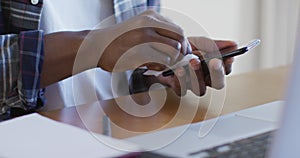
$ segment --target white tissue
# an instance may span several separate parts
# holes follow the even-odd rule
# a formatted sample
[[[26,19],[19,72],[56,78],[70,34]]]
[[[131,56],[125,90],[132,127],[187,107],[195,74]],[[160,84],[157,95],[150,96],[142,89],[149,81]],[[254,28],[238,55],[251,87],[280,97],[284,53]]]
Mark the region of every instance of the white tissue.
[[[162,71],[148,70],[146,72],[145,71],[143,75],[152,75],[157,76],[161,75],[164,71],[166,71],[170,69],[176,69],[178,67],[188,65],[190,60],[193,59],[198,59],[199,57],[193,54],[189,54],[185,56],[184,55],[183,59],[178,62],[169,68],[166,69]]]

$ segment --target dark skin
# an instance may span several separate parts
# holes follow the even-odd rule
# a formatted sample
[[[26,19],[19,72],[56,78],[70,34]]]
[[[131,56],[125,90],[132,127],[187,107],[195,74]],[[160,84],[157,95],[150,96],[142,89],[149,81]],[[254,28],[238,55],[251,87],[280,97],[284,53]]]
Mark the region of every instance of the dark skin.
[[[159,43],[167,46],[161,52],[159,47],[151,45],[148,52],[152,52],[154,57],[159,55],[171,57],[171,61],[163,60],[161,61],[165,64],[171,64],[181,59],[179,53],[186,54],[186,42],[184,38],[182,29],[173,23],[165,21],[161,15],[153,11],[149,10],[139,15],[120,24],[117,24],[105,29],[90,30],[75,32],[59,32],[45,35],[44,51],[45,55],[43,68],[41,74],[41,87],[45,87],[49,85],[86,70],[98,67],[110,72],[113,70],[117,60],[128,50],[142,43],[153,42]],[[136,62],[131,62],[125,66],[123,71],[134,69],[139,66]],[[149,66],[150,69],[161,70],[165,67],[160,64],[153,66]],[[74,71],[74,65],[76,57],[81,59],[79,67]],[[147,60],[150,56],[142,54],[138,60]]]
[[[169,29],[164,29],[156,27],[142,27],[139,29],[131,29],[108,44],[100,59],[99,51],[103,46],[94,42],[95,41],[99,41],[110,34],[108,33],[122,29],[123,25],[113,27],[106,29],[90,31],[90,30],[75,32],[61,32],[45,35],[44,51],[45,55],[43,67],[41,74],[41,80],[40,87],[43,88],[49,85],[62,80],[71,76],[89,69],[99,67],[107,71],[112,71],[116,62],[123,54],[127,50],[141,43],[153,42],[162,43],[170,47],[155,46],[154,50],[159,53],[163,52],[172,59],[170,60],[161,60],[166,64],[171,65],[183,58],[181,54],[187,54],[192,47],[193,53],[200,56],[199,50],[204,51],[209,51],[209,49],[205,47],[205,42],[210,39],[199,37],[198,44],[203,44],[203,48],[199,49],[194,43],[184,37],[181,29],[176,25],[164,19],[158,14],[152,11],[150,11],[141,16],[136,19],[133,19],[136,24],[142,24],[137,20],[141,19],[142,23],[148,25],[149,16],[151,24],[155,21],[155,25],[162,24]],[[203,68],[200,62],[196,60],[190,60],[191,66],[189,71],[194,71],[196,75],[196,81],[200,84],[195,90],[191,83],[186,83],[187,77],[186,72],[180,68],[176,69],[176,74],[178,75],[165,77],[160,76],[156,78],[150,76],[148,81],[161,83],[173,89],[177,95],[184,95],[187,89],[191,89],[196,95],[203,95],[206,90],[206,86],[212,86],[208,79],[209,75],[203,73]],[[87,49],[86,53],[83,57],[84,61],[76,71],[73,70],[77,53],[80,49],[83,41],[93,41],[87,44]],[[214,41],[218,48],[219,49],[224,49],[229,47],[236,48],[236,43],[229,41]],[[228,58],[223,60],[223,67],[227,75],[231,72],[231,66],[233,62],[233,58]],[[165,69],[164,64],[146,63],[144,65],[153,70],[161,70]],[[124,69],[128,70],[132,70],[139,66],[134,63],[130,64]],[[129,24],[134,23],[129,20]],[[140,56],[147,58],[146,54],[145,56]],[[188,46],[190,42],[191,47]],[[129,25],[125,23],[124,25]]]
[[[78,50],[81,43],[88,31],[83,31],[81,32],[64,32],[53,34],[47,35],[45,39],[45,59],[41,76],[41,87],[46,87],[46,86],[59,81],[68,77],[72,76],[72,68],[74,63],[75,55]],[[209,74],[202,74],[203,66],[197,62],[192,59],[191,64],[193,66],[199,82],[199,88],[201,91],[192,90],[195,94],[200,95],[204,95],[206,90],[206,86],[211,86],[209,78]],[[177,95],[182,95],[186,94],[181,92],[182,86],[180,86],[180,80],[176,75],[172,76],[164,77],[160,76],[156,78],[154,77],[148,77],[151,83],[158,82],[168,86],[168,87],[172,88]],[[220,50],[229,48],[236,49],[237,45],[231,41],[224,41],[216,40],[215,42],[217,46]],[[233,58],[226,58],[223,60],[224,69],[227,75],[231,72],[231,68],[234,60]],[[201,55],[197,48],[192,45],[193,53],[201,57]],[[184,89],[193,89],[189,83]],[[49,43],[55,43],[56,47],[51,47]],[[157,70],[159,66],[154,65],[155,69]],[[66,52],[64,53],[55,53],[57,52]],[[153,63],[149,63],[149,65],[153,65]],[[86,70],[90,68],[87,66]],[[59,59],[62,62],[58,62]],[[183,70],[178,70],[179,72]],[[182,76],[186,73],[184,72]],[[65,46],[68,45],[68,47]]]
[[[194,88],[193,83],[186,83],[186,77],[189,77],[185,75],[187,73],[185,69],[180,68],[174,73],[178,75],[167,76],[167,77],[160,76],[156,78],[154,77],[149,77],[149,80],[152,80],[151,84],[154,83],[161,83],[173,89],[175,93],[179,96],[182,96],[186,94],[186,90],[190,89],[194,94],[201,96],[205,94],[206,90],[206,86],[212,86],[211,83],[210,75],[208,71],[203,71],[208,69],[206,63],[201,64],[200,65],[198,61],[192,60],[191,59],[190,64],[189,71],[194,71],[196,75],[196,81],[198,81],[198,87]],[[237,49],[237,45],[236,43],[232,41],[214,40],[213,42],[216,44],[217,48],[221,51],[225,49],[228,50],[233,50]],[[226,75],[230,74],[232,70],[232,65],[234,61],[234,58],[224,58],[223,61],[223,65],[224,71]],[[205,44],[209,39],[201,37],[197,37],[203,42],[202,44],[203,46],[201,50],[207,52],[211,50],[209,48],[205,48]],[[200,53],[198,48],[197,48],[192,44],[193,53],[200,57],[203,55]],[[218,88],[216,89],[221,89],[222,87]]]

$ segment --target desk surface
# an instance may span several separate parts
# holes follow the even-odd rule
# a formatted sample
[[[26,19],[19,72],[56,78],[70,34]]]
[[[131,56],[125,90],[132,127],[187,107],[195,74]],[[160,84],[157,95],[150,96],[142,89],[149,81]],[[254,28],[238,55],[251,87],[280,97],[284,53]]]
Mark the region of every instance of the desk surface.
[[[228,77],[226,81],[227,85],[224,90],[218,91],[209,89],[206,95],[202,97],[198,97],[189,92],[185,97],[181,98],[177,97],[171,90],[154,90],[152,98],[160,98],[150,100],[148,93],[142,93],[130,96],[126,96],[115,99],[107,100],[80,106],[45,112],[41,112],[41,114],[52,119],[69,124],[98,133],[102,133],[102,118],[104,114],[108,115],[112,122],[112,136],[118,138],[125,138],[136,135],[176,126],[193,122],[197,122],[223,114],[236,111],[269,102],[283,99],[289,68],[287,66],[257,71]],[[117,103],[119,101],[128,103],[131,98],[144,105],[143,107],[149,111],[159,111],[151,115],[148,113],[143,115],[143,117],[138,116],[134,116],[123,111]],[[137,108],[131,109],[129,107],[130,112],[135,112]],[[146,105],[151,102],[150,106]],[[164,93],[166,96],[164,99]],[[143,111],[143,109],[138,112]]]

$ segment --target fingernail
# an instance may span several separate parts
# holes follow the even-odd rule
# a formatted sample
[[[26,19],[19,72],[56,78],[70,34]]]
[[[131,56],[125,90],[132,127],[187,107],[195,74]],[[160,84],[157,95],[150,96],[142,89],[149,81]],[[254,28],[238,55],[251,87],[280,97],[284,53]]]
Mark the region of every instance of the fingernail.
[[[224,75],[223,62],[221,60],[217,59],[212,59],[211,61],[210,59],[209,66],[211,71],[210,71],[211,79],[211,83],[213,88],[218,89],[222,89],[225,85],[224,77],[225,73]]]
[[[181,46],[182,47],[180,42],[179,44],[178,42],[177,46],[177,50],[181,50]]]
[[[193,69],[194,70],[199,70],[200,69],[200,65],[201,61],[198,59],[191,59],[190,62],[191,66]]]
[[[185,69],[182,67],[178,67],[177,69],[176,67],[175,74],[179,77],[181,77],[185,75]]]
[[[217,59],[213,59],[209,61],[210,68],[214,70],[219,70],[223,68],[223,62],[221,60]]]

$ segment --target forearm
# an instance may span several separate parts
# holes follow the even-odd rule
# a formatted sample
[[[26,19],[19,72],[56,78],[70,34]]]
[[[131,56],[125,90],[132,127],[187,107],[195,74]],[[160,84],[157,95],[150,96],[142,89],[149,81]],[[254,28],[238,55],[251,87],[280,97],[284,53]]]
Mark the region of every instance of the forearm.
[[[45,87],[49,85],[62,80],[73,75],[73,67],[76,56],[81,44],[89,31],[81,31],[79,32],[61,32],[45,35],[44,40],[44,51],[45,53],[44,62],[41,74],[41,82],[40,87]]]

